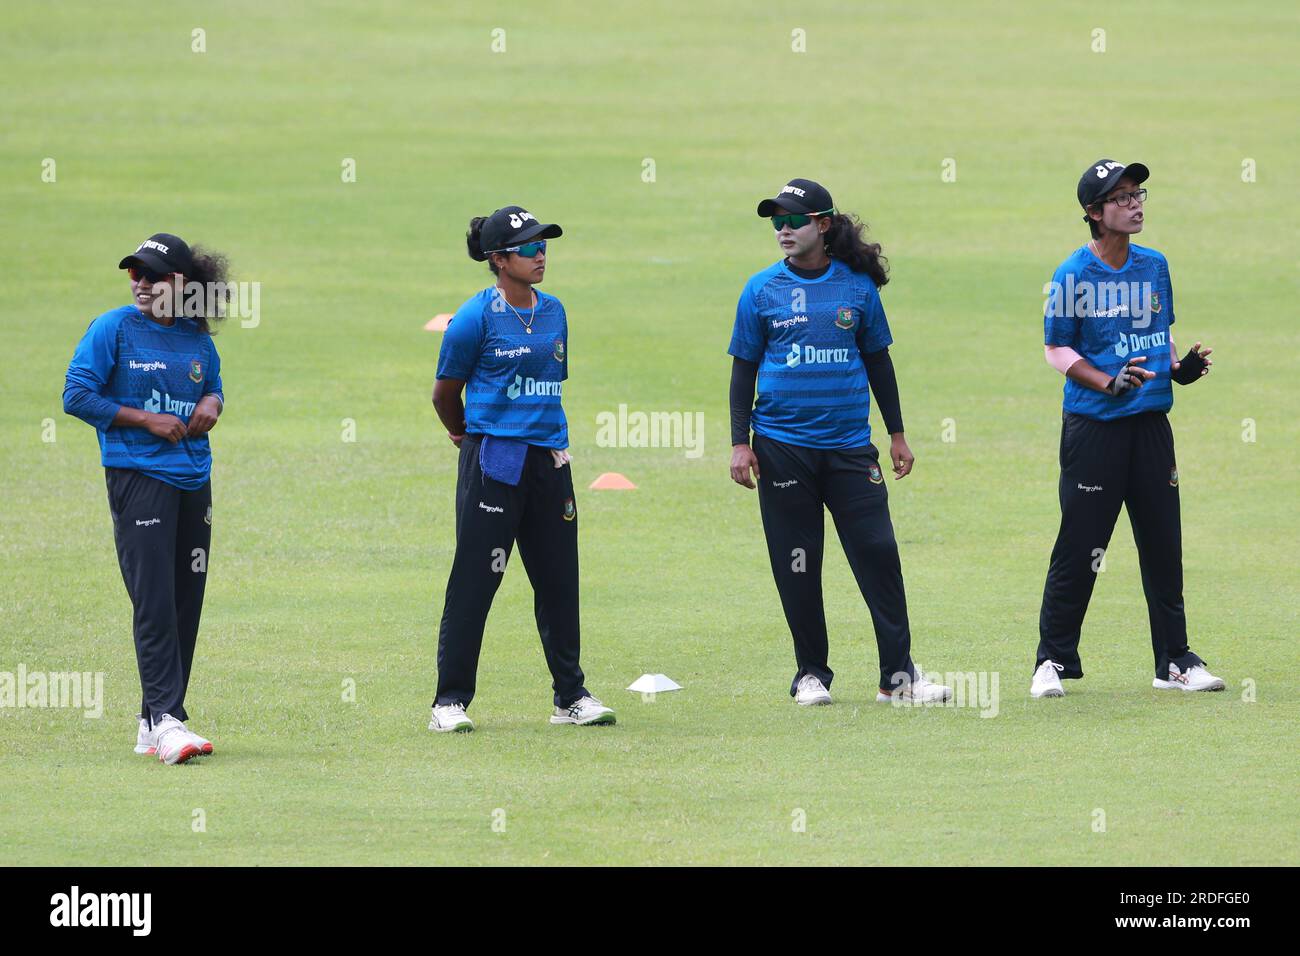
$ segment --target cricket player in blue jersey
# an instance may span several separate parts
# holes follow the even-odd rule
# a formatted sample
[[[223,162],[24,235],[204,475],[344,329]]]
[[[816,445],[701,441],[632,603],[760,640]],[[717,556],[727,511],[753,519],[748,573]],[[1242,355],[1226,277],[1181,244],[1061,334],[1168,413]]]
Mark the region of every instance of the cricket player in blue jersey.
[[[226,258],[189,246],[176,236],[159,232],[118,263],[129,274],[132,302],[94,318],[76,348],[66,375],[63,409],[97,429],[121,573],[134,609],[134,638],[142,695],[135,751],[174,765],[213,751],[211,742],[187,729],[185,703],[202,609],[208,565],[212,515],[210,432],[224,405],[220,360],[210,333],[208,305],[225,293],[207,294],[218,282],[225,289]]]
[[[1077,196],[1093,238],[1062,262],[1048,286],[1044,320],[1046,360],[1065,376],[1059,492],[1062,517],[1047,576],[1040,614],[1040,639],[1030,696],[1063,697],[1062,679],[1084,676],[1078,651],[1084,615],[1122,504],[1127,509],[1138,553],[1155,663],[1154,688],[1188,691],[1219,691],[1226,686],[1189,647],[1183,603],[1179,482],[1172,431],[1167,416],[1173,401],[1172,384],[1190,385],[1211,371],[1211,350],[1196,342],[1180,361],[1171,331],[1176,315],[1168,265],[1162,253],[1130,241],[1143,230],[1148,167],[1102,159],[1088,167],[1077,185]]]
[[[733,357],[730,397],[733,448],[731,478],[748,489],[758,485],[760,511],[774,577],[794,643],[797,668],[789,691],[799,705],[829,705],[831,681],[821,579],[825,507],[830,510],[843,548],[873,620],[879,655],[878,702],[942,702],[951,698],[951,688],[928,680],[914,664],[901,565],[887,503],[887,492],[868,420],[870,393],[874,393],[891,439],[891,457],[896,480],[908,476],[915,461],[905,439],[895,373],[887,347],[893,342],[878,291],[889,280],[879,245],[865,242],[858,218],[838,212],[827,189],[813,181],[794,178],[775,197],[758,203],[758,216],[770,219],[784,259],[752,276],[740,295],[729,352]]]
[[[559,225],[542,223],[520,206],[507,206],[486,217],[473,218],[466,238],[471,259],[488,262],[496,283],[465,301],[450,321],[440,351],[432,404],[459,453],[456,499],[456,551],[446,591],[437,652],[438,682],[429,729],[445,733],[474,730],[466,711],[475,694],[477,667],[486,620],[515,542],[534,591],[535,618],[553,685],[552,724],[614,724],[616,714],[587,691],[580,665],[578,521],[569,457],[567,423],[561,400],[569,360],[567,317],[560,300],[534,288],[545,276],[547,241],[563,235]]]

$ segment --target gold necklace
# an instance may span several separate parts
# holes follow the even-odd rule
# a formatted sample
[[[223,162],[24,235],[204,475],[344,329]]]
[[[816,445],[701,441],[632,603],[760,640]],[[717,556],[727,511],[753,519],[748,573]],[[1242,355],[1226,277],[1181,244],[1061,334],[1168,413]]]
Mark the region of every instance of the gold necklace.
[[[524,327],[527,334],[532,334],[531,325],[535,315],[536,299],[534,298],[530,313],[529,319],[526,323],[520,314],[506,297],[503,288],[500,292],[501,298],[516,316]]]

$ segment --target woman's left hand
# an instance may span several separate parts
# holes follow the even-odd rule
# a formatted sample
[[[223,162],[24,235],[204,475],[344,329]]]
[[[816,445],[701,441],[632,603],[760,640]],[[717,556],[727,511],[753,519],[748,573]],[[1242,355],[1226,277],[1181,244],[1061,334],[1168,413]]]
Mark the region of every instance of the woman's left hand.
[[[915,459],[902,433],[891,435],[891,447],[890,451],[896,480],[906,477],[912,470]]]
[[[197,403],[188,423],[186,434],[191,437],[205,434],[214,427],[221,412],[221,402],[213,395],[206,395]]]

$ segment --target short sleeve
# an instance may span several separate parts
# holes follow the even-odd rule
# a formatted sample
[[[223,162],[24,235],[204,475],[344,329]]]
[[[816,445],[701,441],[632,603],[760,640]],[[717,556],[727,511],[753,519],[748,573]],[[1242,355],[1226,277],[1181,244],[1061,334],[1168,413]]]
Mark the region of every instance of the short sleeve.
[[[1161,291],[1162,308],[1167,311],[1167,322],[1170,327],[1175,321],[1174,300],[1172,290],[1172,285],[1167,261],[1162,255],[1158,264],[1158,280]]]
[[[1048,346],[1065,346],[1077,348],[1080,329],[1079,309],[1066,298],[1066,278],[1069,271],[1064,265],[1057,269],[1045,292],[1044,319],[1044,344]]]
[[[752,282],[747,283],[738,301],[731,342],[728,351],[730,355],[743,360],[757,363],[762,359],[766,344],[763,323],[760,316]]]
[[[223,409],[225,403],[223,386],[221,376],[221,364],[219,354],[213,341],[209,338],[208,343],[211,354],[210,366],[211,373],[207,380],[209,386],[204,390],[204,395],[214,394],[221,402]]]
[[[471,377],[480,357],[484,335],[482,319],[482,306],[477,295],[460,308],[450,321],[441,345],[436,375],[436,379],[451,379],[466,381]]]
[[[561,362],[561,381],[567,380],[569,376],[568,370],[569,366],[569,347],[567,317],[567,313],[561,304],[562,329],[561,338],[564,347]]]
[[[878,290],[873,284],[864,290],[861,304],[862,316],[856,335],[856,339],[859,350],[862,354],[877,352],[886,348],[892,343],[892,336],[879,294]]]

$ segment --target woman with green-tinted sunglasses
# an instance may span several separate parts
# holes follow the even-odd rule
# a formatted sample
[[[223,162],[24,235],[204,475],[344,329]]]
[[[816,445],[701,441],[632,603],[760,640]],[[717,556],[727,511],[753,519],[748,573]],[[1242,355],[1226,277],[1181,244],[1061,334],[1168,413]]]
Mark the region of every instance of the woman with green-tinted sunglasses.
[[[827,189],[809,179],[792,179],[774,198],[761,201],[757,215],[770,219],[785,258],[750,278],[739,300],[729,353],[734,357],[730,396],[733,450],[730,475],[737,484],[758,489],[760,512],[774,577],[794,645],[797,667],[789,692],[801,706],[830,704],[831,671],[821,581],[825,510],[829,510],[871,616],[878,647],[880,674],[876,700],[901,704],[941,702],[951,698],[951,688],[927,679],[911,658],[911,638],[899,554],[888,508],[885,482],[868,420],[869,395],[873,395],[890,438],[890,454],[896,479],[910,474],[914,460],[904,436],[897,384],[887,347],[893,342],[878,291],[889,279],[880,246],[863,239],[864,227],[855,217],[838,212]]]

